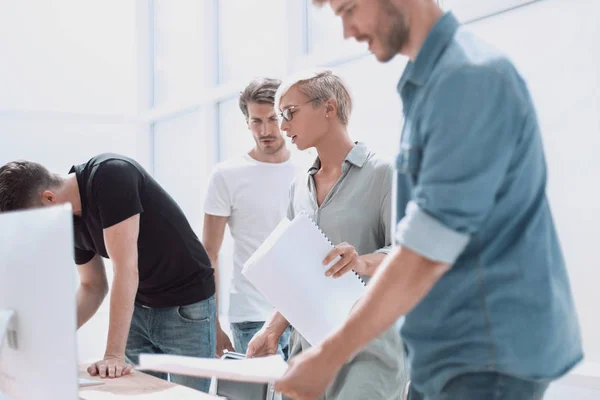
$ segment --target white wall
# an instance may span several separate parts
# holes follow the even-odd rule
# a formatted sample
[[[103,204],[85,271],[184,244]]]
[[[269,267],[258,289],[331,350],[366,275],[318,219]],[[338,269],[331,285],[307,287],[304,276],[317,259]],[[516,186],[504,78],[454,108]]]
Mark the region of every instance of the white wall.
[[[3,92],[0,98],[0,109],[56,110],[61,111],[101,113],[118,113],[136,111],[137,99],[134,43],[135,39],[134,24],[135,0],[112,0],[100,2],[82,2],[75,0],[66,0],[51,2],[42,2],[34,0],[0,1],[0,36],[6,39],[0,41],[0,52],[3,60],[0,64],[0,86]]]
[[[578,385],[568,385],[560,382],[550,385],[546,394],[543,400],[563,400],[567,399],[580,400],[597,400],[600,396],[600,388],[592,387],[580,384]]]
[[[196,233],[201,238],[203,215],[204,194],[208,185],[212,165],[216,160],[213,140],[206,130],[208,116],[206,112],[196,111],[157,122],[154,126],[154,165],[155,177],[167,192],[178,202]]]
[[[116,152],[139,158],[143,164],[149,165],[147,125],[133,121],[120,120],[114,121],[103,119],[95,120],[66,118],[62,116],[45,115],[41,118],[39,113],[18,113],[12,112],[5,114],[0,111],[0,132],[2,136],[2,145],[0,145],[0,165],[16,159],[26,159],[41,163],[55,172],[67,174],[73,164],[84,162],[93,156],[105,152]]]
[[[138,11],[133,0],[111,0],[100,3],[84,3],[74,0],[65,0],[58,2],[41,2],[33,0],[0,2],[0,53],[2,57],[0,64],[0,140],[0,163],[17,158],[27,158],[45,163],[61,172],[67,166],[104,151],[120,152],[139,158],[142,163],[149,165],[149,141],[144,131],[146,124],[134,118],[140,107],[140,94],[138,76],[140,45],[135,24]]]
[[[353,140],[364,142],[380,156],[393,161],[399,150],[401,127],[403,121],[402,106],[396,87],[397,83],[406,63],[405,59],[398,57],[386,64],[380,64],[373,56],[366,56],[338,66],[335,70],[348,84],[353,98],[353,110],[348,129]]]

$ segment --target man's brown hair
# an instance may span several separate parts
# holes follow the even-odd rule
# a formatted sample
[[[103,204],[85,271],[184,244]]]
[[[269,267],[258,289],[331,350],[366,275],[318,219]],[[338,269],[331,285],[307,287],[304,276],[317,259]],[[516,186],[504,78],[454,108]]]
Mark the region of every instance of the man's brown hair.
[[[269,104],[273,105],[275,94],[281,83],[281,81],[277,79],[267,78],[260,78],[252,81],[241,93],[239,100],[239,106],[247,120],[249,118],[248,107],[248,103]]]
[[[10,211],[24,209],[28,208],[36,204],[36,199],[42,191],[60,185],[60,178],[50,172],[42,165],[32,162],[20,160],[7,163],[0,168],[0,212]]]

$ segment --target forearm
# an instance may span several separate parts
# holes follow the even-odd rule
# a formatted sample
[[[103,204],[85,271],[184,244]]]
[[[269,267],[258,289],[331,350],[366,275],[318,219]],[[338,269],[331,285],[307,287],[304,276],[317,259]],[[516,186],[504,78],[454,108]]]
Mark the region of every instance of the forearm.
[[[138,286],[138,274],[137,267],[115,267],[115,272],[110,299],[110,312],[108,338],[105,356],[111,356],[122,357],[125,352],[126,344],[134,308],[135,298]]]
[[[363,262],[365,267],[363,273],[367,276],[373,276],[377,271],[379,267],[387,255],[388,254],[382,253],[373,253],[360,256],[361,261]]]
[[[220,283],[219,264],[218,253],[214,254],[208,253],[211,264],[213,271],[215,283],[215,296],[217,313],[216,318],[217,328],[220,328],[219,311],[219,301]]]
[[[81,328],[97,311],[105,298],[107,293],[107,288],[103,286],[101,287],[95,287],[81,284],[77,290],[76,294],[77,316],[77,329]]]
[[[218,311],[219,309],[219,298],[220,284],[219,263],[218,256],[210,256],[209,254],[209,256],[213,270],[214,277],[215,283],[215,296],[217,308],[217,317],[219,313]]]
[[[426,295],[443,274],[449,269],[448,265],[427,260],[410,250],[398,247],[382,262],[377,273],[371,281],[364,297],[357,303],[344,326],[324,342],[323,346],[341,364],[345,362],[372,340],[380,335],[393,324],[401,316],[405,315],[417,305]]]
[[[209,214],[204,214],[204,224],[202,236],[202,242],[214,270],[215,287],[216,289],[215,296],[217,308],[217,321],[218,323],[219,307],[220,275],[219,272],[219,254],[223,242],[226,226],[228,221],[228,217]]]
[[[275,311],[269,319],[264,325],[265,329],[277,334],[280,336],[290,325],[286,318],[279,312]]]

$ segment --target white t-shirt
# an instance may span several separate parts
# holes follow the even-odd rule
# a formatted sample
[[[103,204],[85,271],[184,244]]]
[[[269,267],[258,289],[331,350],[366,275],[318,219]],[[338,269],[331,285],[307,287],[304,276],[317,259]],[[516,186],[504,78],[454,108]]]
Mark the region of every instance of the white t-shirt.
[[[268,163],[260,162],[245,154],[244,156],[235,158],[219,164],[214,169],[210,180],[204,208],[206,214],[229,217],[228,224],[234,241],[233,268],[233,277],[230,296],[229,313],[229,322],[266,321],[273,311],[273,307],[255,287],[241,274],[244,263],[262,243],[287,213],[290,186],[298,171],[297,167],[291,160],[281,163]]]

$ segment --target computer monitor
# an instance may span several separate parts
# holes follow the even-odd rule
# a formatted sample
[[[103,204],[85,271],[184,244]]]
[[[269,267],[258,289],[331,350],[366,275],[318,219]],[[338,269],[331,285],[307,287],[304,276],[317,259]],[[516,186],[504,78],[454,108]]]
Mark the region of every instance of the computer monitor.
[[[76,334],[75,269],[73,261],[73,231],[72,212],[70,206],[57,206],[19,212],[0,213],[0,310],[4,310],[5,323],[8,309],[14,311],[13,334],[9,334],[0,345],[0,398],[4,395],[15,400],[32,399],[73,400],[78,398],[78,379],[76,347]],[[0,330],[6,331],[1,325]]]

